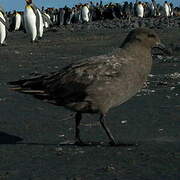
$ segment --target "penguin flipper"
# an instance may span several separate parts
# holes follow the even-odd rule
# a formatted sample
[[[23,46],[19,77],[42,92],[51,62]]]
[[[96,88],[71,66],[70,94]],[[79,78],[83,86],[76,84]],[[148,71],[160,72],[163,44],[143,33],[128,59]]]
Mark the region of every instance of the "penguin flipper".
[[[9,29],[8,24],[9,23],[6,23],[0,16],[0,22],[7,28],[5,29]]]

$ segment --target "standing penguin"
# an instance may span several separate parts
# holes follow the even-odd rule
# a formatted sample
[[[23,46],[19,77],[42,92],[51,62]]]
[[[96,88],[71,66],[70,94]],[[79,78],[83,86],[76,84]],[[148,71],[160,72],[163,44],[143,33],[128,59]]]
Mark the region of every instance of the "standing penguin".
[[[22,22],[22,18],[20,13],[16,12],[15,17],[15,29],[13,30],[18,31],[19,30]]]
[[[170,16],[170,8],[168,3],[167,2],[166,0],[164,3],[165,16],[168,17]]]
[[[63,8],[59,8],[58,19],[58,25],[63,25],[64,24],[64,20],[65,10]]]
[[[144,14],[144,9],[143,4],[139,1],[136,8],[137,14],[137,16],[143,18]]]
[[[151,17],[152,17],[156,16],[155,12],[155,8],[153,3],[151,3],[150,8],[150,13]]]
[[[43,22],[42,15],[40,11],[32,2],[32,0],[25,0],[26,2],[26,4],[24,14],[24,23],[26,32],[31,35],[31,41],[34,42],[37,40],[37,37],[42,38],[43,32]]]
[[[155,16],[154,17],[158,15],[157,11],[157,7],[156,0],[150,0],[152,1],[151,4],[151,16]]]
[[[1,6],[0,9],[0,45],[5,46],[3,45],[7,45],[5,41],[7,35],[7,31],[9,27],[8,20],[5,12],[3,8]]]
[[[53,25],[52,20],[51,22],[50,18],[49,14],[48,14],[44,12],[45,13],[42,13],[43,22],[45,30],[47,28],[48,28]]]
[[[37,29],[38,37],[41,39],[43,35],[43,28],[44,26],[42,14],[40,10],[38,8],[37,10],[38,14],[39,22],[37,26]]]
[[[169,6],[170,12],[170,16],[173,16],[174,14],[174,8],[173,3],[170,3]]]
[[[89,17],[90,17],[88,5],[86,4],[82,7],[81,12],[81,17],[83,22],[89,22]]]

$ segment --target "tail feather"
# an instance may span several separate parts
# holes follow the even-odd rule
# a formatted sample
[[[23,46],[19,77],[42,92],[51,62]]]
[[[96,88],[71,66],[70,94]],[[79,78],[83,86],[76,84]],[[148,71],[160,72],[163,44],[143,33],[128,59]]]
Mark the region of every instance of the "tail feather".
[[[12,90],[19,91],[23,92],[21,93],[34,94],[45,94],[45,91],[39,90],[32,90],[19,88],[15,88],[13,89],[12,87]]]
[[[7,83],[10,85],[18,85],[16,86],[20,85],[19,86],[25,83],[28,79],[22,79],[24,80],[12,81]]]
[[[12,89],[16,90],[27,89],[38,90],[42,90],[44,89],[43,82],[44,76],[39,76],[41,77],[36,77],[29,79],[24,79],[16,81],[8,82],[9,86],[10,85],[16,86],[13,88]]]
[[[55,104],[55,101],[53,101],[51,96],[46,92],[46,89],[43,84],[43,77],[41,76],[42,77],[37,77],[29,79],[24,79],[16,81],[8,82],[9,85],[12,85],[12,87],[10,87],[10,90],[17,91],[23,93],[32,95],[37,98],[43,100],[44,100],[51,103]]]
[[[47,81],[49,81],[48,77],[56,77],[54,76],[58,73],[52,73],[51,76],[45,75],[41,75],[37,77],[38,76],[28,79],[23,79],[15,81],[8,82],[8,83],[10,86],[10,90],[16,91],[22,93],[33,95],[34,97],[47,102],[55,105],[59,105],[54,98],[54,97],[48,90]]]

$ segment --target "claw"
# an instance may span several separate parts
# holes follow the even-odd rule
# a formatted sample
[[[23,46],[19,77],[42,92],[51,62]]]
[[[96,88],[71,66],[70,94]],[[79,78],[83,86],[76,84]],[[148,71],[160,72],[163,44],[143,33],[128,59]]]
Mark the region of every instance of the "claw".
[[[82,141],[79,139],[77,139],[74,144],[77,145],[81,146],[85,146],[86,144]]]
[[[111,141],[110,140],[109,145],[114,146],[118,145],[113,141]]]

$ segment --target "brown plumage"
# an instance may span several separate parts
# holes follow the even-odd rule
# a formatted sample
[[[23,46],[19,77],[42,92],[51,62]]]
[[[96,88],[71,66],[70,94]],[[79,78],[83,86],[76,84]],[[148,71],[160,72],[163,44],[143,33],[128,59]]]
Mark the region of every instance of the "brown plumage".
[[[143,84],[146,80],[151,68],[152,63],[151,50],[152,47],[160,43],[160,40],[157,34],[152,30],[144,28],[139,28],[130,32],[124,41],[121,47],[106,55],[103,55],[92,57],[78,63],[70,65],[60,71],[29,79],[10,82],[11,85],[15,85],[13,89],[22,92],[32,94],[36,97],[42,99],[46,99],[50,102],[60,106],[64,106],[76,112],[76,139],[78,143],[83,143],[80,139],[79,128],[82,113],[100,113],[100,122],[108,136],[112,144],[116,143],[109,129],[105,124],[105,116],[109,109],[125,102],[133,96],[142,88]]]

